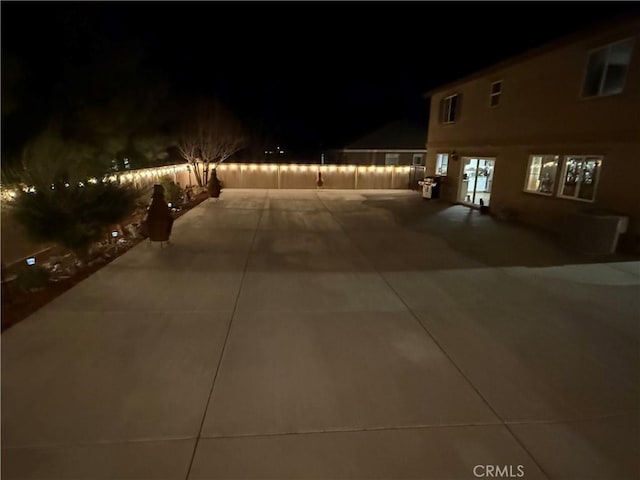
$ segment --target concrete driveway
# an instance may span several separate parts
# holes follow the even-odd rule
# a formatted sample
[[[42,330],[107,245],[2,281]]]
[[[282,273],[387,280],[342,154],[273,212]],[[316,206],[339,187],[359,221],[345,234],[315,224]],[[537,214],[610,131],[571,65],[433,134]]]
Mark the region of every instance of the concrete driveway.
[[[463,207],[423,201],[418,193],[403,191],[303,191],[225,190],[221,201],[208,200],[176,221],[170,246],[142,243],[2,335],[2,479],[162,479],[247,478],[459,479],[492,478],[620,480],[638,478],[640,371],[640,263],[612,257],[607,264],[564,252],[543,234],[495,220]]]

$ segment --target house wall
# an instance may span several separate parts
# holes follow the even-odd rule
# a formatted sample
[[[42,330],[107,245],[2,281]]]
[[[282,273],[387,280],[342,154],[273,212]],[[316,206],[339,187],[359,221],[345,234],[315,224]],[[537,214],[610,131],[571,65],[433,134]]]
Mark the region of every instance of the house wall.
[[[550,230],[559,231],[568,213],[588,209],[612,210],[630,217],[630,232],[640,234],[640,76],[640,22],[636,21],[614,28],[514,64],[503,67],[455,86],[444,88],[432,96],[427,147],[426,175],[434,175],[437,154],[456,152],[458,160],[449,159],[449,170],[441,191],[442,198],[456,202],[461,173],[463,156],[484,156],[496,158],[490,205],[492,212],[515,211],[519,219]],[[523,192],[528,161],[531,154],[579,154],[602,155],[604,158],[594,203],[589,203]],[[636,38],[624,90],[621,94],[604,97],[581,98],[581,92],[589,50],[630,37]],[[460,113],[454,124],[445,125],[438,122],[440,100],[454,92],[462,95]],[[502,93],[499,106],[490,108],[490,83],[502,80]]]

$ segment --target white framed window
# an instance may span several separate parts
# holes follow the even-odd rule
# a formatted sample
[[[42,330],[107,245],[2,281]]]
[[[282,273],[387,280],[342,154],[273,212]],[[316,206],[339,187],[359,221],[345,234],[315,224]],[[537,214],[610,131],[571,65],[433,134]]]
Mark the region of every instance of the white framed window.
[[[459,101],[459,94],[455,94],[449,96],[442,99],[440,105],[440,119],[441,123],[454,123],[458,115]]]
[[[416,166],[417,165],[423,165],[423,154],[413,154],[412,165]]]
[[[437,155],[436,170],[436,175],[445,176],[447,175],[449,155],[448,153],[441,153]]]
[[[490,106],[495,107],[499,105],[501,95],[502,91],[502,80],[491,83],[490,92]]]
[[[564,163],[558,195],[559,197],[591,202],[594,201],[601,168],[603,160],[602,156],[583,156],[572,155],[564,157]]]
[[[623,91],[627,71],[630,63],[633,44],[633,39],[626,39],[600,48],[591,52],[588,58],[582,90],[582,97],[604,96],[618,94]]]
[[[530,155],[524,189],[526,192],[552,196],[556,182],[560,156],[557,155]]]
[[[385,165],[398,165],[399,163],[399,154],[397,153],[386,153],[385,156]]]

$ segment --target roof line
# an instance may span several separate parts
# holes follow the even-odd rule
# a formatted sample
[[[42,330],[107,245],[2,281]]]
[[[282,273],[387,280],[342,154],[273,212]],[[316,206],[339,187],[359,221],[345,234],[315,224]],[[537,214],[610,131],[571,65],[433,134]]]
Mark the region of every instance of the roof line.
[[[523,52],[492,65],[484,68],[473,73],[431,89],[426,92],[421,96],[424,98],[429,98],[435,93],[470,81],[506,67],[517,64],[529,59],[543,54],[562,46],[568,45],[582,39],[593,35],[595,30],[604,31],[627,24],[632,24],[635,22],[640,22],[640,10],[637,12],[619,14],[603,22],[593,23],[579,30]]]
[[[401,153],[409,153],[413,152],[420,153],[426,153],[427,150],[424,148],[417,148],[413,149],[409,148],[397,148],[399,149],[381,148],[378,149],[374,148],[361,148],[363,149],[355,148],[339,148],[334,150],[346,153],[373,153],[377,152],[384,153],[392,153],[396,152]]]

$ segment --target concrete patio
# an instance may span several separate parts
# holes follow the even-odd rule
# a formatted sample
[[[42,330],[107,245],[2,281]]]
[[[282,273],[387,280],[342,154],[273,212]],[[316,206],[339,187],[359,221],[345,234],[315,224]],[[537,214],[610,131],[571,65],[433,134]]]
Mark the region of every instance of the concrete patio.
[[[509,468],[513,479],[638,479],[640,467],[640,262],[625,258],[593,259],[565,252],[543,233],[493,219],[463,207],[423,201],[417,192],[401,191],[225,190],[220,201],[208,200],[176,221],[170,245],[164,248],[145,241],[2,335],[2,479],[252,479],[462,479],[489,478],[489,467]]]

